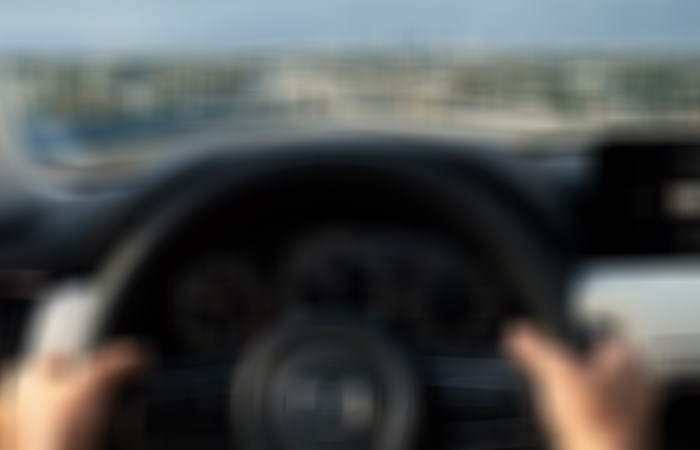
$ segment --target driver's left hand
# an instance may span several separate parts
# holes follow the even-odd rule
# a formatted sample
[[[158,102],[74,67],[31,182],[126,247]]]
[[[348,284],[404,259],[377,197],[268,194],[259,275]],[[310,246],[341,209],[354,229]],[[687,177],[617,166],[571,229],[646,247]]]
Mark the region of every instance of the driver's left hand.
[[[20,363],[3,377],[0,398],[0,450],[95,450],[104,427],[109,405],[116,391],[123,383],[144,368],[145,359],[141,350],[132,343],[121,342],[109,345],[90,358],[76,358],[65,355],[51,355],[36,357]]]

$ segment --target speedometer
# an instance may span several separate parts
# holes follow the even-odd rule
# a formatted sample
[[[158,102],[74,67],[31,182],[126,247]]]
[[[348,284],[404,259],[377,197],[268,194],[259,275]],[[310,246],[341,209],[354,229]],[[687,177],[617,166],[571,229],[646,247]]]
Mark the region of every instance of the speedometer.
[[[250,264],[235,257],[226,255],[204,258],[185,268],[173,286],[171,315],[170,319],[179,344],[185,351],[198,354],[205,353],[215,353],[238,348],[255,329],[260,326],[264,316],[264,296],[259,277]]]
[[[387,256],[379,240],[354,233],[341,231],[331,231],[301,241],[293,250],[291,255],[282,266],[281,297],[286,304],[294,306],[303,305],[335,304],[353,307],[357,310],[371,312],[382,316],[394,314],[399,294],[394,264]]]

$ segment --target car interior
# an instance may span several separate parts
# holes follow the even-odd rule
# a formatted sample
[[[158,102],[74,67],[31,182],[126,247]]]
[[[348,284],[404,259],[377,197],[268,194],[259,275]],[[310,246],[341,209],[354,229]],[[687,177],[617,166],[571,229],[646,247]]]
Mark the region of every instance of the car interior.
[[[617,332],[630,341],[650,366],[664,394],[661,416],[663,449],[697,448],[700,438],[695,426],[700,364],[700,198],[700,60],[693,53],[649,54],[627,48],[597,53],[564,45],[566,49],[485,56],[457,44],[429,52],[409,38],[363,50],[314,34],[334,50],[306,47],[280,31],[282,45],[221,51],[200,59],[174,39],[174,56],[121,52],[112,60],[93,48],[83,53],[0,45],[0,96],[4,103],[0,136],[0,361],[53,351],[90,352],[122,336],[143,343],[154,357],[153,369],[122,391],[110,414],[107,449],[363,450],[547,448],[524,379],[503,354],[500,341],[504,328],[517,320],[532,320],[583,355],[595,339]],[[351,11],[321,8],[319,22],[330,25],[360,20],[372,7],[360,1]],[[286,8],[249,5],[252,11],[271,14],[272,25],[280,23]],[[87,6],[98,25],[120,8]],[[156,32],[169,16],[154,14],[146,29]],[[55,20],[82,36],[75,17]],[[424,7],[392,5],[419,18]],[[533,0],[533,14],[551,1]],[[545,18],[556,24],[560,9]],[[347,25],[360,38],[364,28]],[[339,26],[340,42],[351,40]]]

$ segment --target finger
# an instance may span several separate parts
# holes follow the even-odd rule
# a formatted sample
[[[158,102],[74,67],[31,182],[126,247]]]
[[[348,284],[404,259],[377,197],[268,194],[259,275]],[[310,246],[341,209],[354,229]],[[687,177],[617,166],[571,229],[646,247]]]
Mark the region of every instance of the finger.
[[[134,342],[130,341],[122,341],[110,345],[106,347],[98,354],[96,362],[97,377],[101,379],[103,383],[109,383],[118,382],[139,372],[145,368],[148,359],[143,348]]]
[[[86,371],[87,392],[92,393],[98,393],[108,395],[117,388],[125,381],[142,371],[146,366],[148,360],[142,347],[130,341],[123,341],[117,343],[111,344],[100,351],[96,356],[91,368]]]
[[[610,381],[623,380],[637,372],[638,365],[635,356],[632,351],[621,339],[614,337],[610,337],[597,345],[591,357],[591,369],[597,378]]]
[[[64,377],[74,371],[77,367],[79,363],[78,359],[62,353],[54,353],[40,356],[32,363],[33,365],[32,369],[36,375],[54,380]]]
[[[637,354],[621,339],[613,337],[598,345],[595,350],[591,362],[591,370],[595,380],[609,395],[624,406],[633,410],[646,408],[646,404],[653,401],[651,381]]]
[[[575,368],[576,362],[572,355],[551,337],[532,325],[525,323],[521,323],[509,327],[506,331],[504,342],[506,351],[529,376],[536,380],[547,381],[561,376],[564,371],[570,372]]]

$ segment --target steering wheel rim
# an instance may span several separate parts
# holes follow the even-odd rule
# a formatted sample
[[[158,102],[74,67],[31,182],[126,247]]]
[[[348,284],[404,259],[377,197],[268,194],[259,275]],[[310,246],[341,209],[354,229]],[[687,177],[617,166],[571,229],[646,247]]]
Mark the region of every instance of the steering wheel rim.
[[[470,229],[479,233],[478,239],[491,247],[518,290],[534,309],[539,320],[559,334],[567,330],[560,301],[563,285],[560,271],[558,255],[552,254],[552,250],[540,244],[528,226],[523,226],[521,218],[508,209],[498,197],[483,186],[463,179],[426,172],[422,166],[409,166],[398,167],[374,162],[370,164],[359,164],[360,168],[378,171],[386,175],[406,180],[420,191],[424,190],[455,200],[453,204],[461,205],[460,214],[464,216],[479,219],[480,225]],[[89,351],[109,337],[111,315],[132,289],[138,272],[149,259],[149,253],[158,247],[152,242],[168,235],[163,230],[190,214],[203,199],[236,189],[244,183],[261,176],[274,176],[289,168],[281,168],[273,163],[272,168],[254,171],[232,183],[231,177],[214,179],[201,189],[196,190],[187,199],[168,204],[131,236],[126,245],[111,257],[101,272],[92,294],[99,299],[93,299],[83,318],[85,327],[79,337],[74,340],[73,345],[80,350]],[[295,168],[304,167],[308,160]]]

